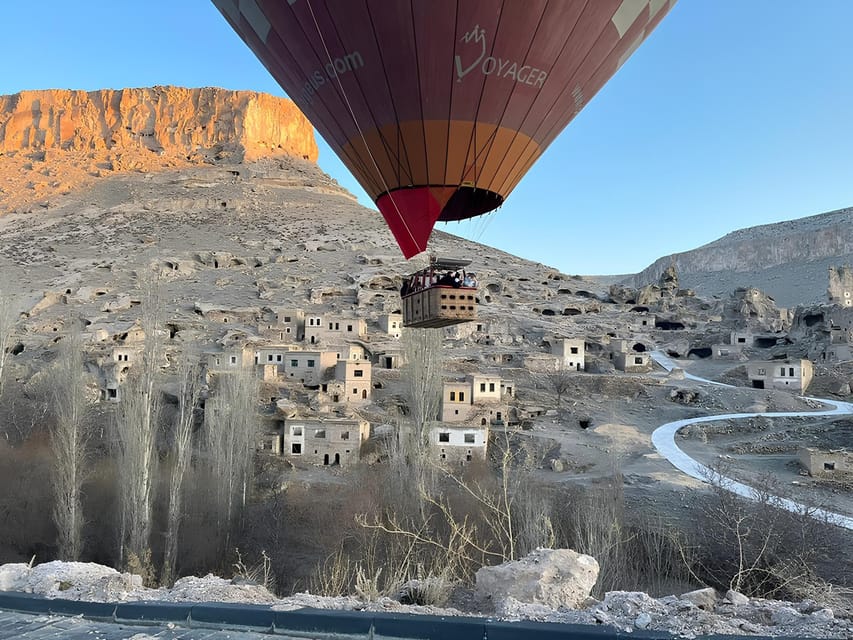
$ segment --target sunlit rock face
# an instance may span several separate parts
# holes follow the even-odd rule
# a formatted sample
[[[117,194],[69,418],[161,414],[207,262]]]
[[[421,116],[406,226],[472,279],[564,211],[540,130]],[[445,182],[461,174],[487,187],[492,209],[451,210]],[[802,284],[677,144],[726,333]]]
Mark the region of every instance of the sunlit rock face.
[[[251,161],[267,157],[288,155],[316,162],[318,152],[312,126],[291,101],[262,93],[209,88],[159,87],[93,91],[53,90],[27,91],[0,97],[0,169],[5,177],[0,187],[0,212],[44,202],[53,196],[61,195],[98,177],[124,171],[150,171],[203,163]]]
[[[62,90],[27,91],[0,97],[0,151],[39,150],[103,150],[117,148],[137,148],[160,152],[181,152],[185,154],[225,149],[244,152],[246,161],[281,152],[316,161],[317,149],[311,126],[291,101],[261,93],[210,88],[153,87],[136,89],[100,90],[91,92]]]

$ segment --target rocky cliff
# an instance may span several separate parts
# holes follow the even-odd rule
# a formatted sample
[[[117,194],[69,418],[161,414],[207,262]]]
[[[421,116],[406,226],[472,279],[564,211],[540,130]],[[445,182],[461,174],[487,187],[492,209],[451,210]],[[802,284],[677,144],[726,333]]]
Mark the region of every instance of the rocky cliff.
[[[6,180],[0,185],[0,211],[35,205],[51,206],[50,199],[106,174],[130,170],[155,171],[163,168],[221,161],[249,161],[271,156],[286,155],[317,161],[318,150],[311,125],[291,101],[262,93],[211,88],[190,88],[159,86],[150,88],[86,91],[58,90],[28,91],[0,97],[0,171]]]
[[[825,301],[830,267],[853,263],[853,207],[804,218],[738,230],[696,249],[663,257],[629,280],[634,287],[656,282],[665,269],[674,264],[683,284],[705,294],[727,294],[737,287],[754,286],[770,294],[784,307]]]

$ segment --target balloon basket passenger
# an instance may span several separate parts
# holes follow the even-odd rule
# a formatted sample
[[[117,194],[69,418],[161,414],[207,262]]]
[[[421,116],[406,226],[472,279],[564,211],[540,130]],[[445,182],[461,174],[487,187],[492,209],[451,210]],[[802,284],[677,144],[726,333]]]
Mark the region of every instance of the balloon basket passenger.
[[[465,270],[471,260],[441,259],[432,257],[428,267],[404,278],[401,292],[403,323],[404,327],[421,328],[438,328],[472,321],[477,318],[477,283],[475,273]]]

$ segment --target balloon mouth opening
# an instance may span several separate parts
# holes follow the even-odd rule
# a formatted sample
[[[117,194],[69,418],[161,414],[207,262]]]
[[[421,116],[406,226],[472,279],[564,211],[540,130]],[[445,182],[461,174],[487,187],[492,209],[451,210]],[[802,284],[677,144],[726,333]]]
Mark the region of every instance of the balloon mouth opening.
[[[503,203],[504,197],[486,189],[467,186],[461,186],[456,190],[442,210],[438,220],[444,222],[462,220],[484,214],[497,208]]]

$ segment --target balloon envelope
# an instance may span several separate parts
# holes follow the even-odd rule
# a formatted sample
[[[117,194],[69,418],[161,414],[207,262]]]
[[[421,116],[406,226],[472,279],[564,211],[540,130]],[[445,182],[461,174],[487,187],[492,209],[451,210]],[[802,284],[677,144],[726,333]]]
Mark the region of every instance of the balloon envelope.
[[[676,0],[212,0],[216,6],[335,151],[378,206],[407,259],[425,249],[436,220],[461,220],[485,213],[499,206],[556,136],[612,76],[667,13]]]

